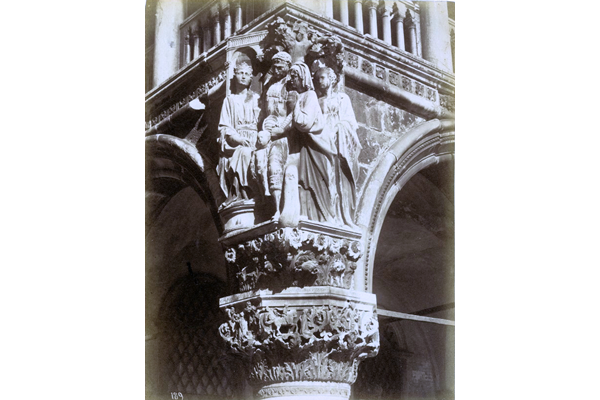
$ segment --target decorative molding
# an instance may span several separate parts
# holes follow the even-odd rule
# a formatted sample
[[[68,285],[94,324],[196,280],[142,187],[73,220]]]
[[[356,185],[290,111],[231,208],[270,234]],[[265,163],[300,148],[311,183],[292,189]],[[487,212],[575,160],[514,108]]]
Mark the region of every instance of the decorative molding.
[[[325,395],[345,398],[349,397],[351,392],[350,387],[348,384],[334,382],[298,382],[294,383],[273,384],[262,388],[257,392],[258,398],[279,397],[304,395],[305,396],[321,396]]]
[[[373,75],[373,65],[367,60],[363,59],[362,62],[361,68],[362,72],[363,72],[369,75]]]
[[[256,45],[262,40],[266,37],[267,31],[258,31],[260,32],[253,33],[237,36],[233,36],[228,38],[227,49],[240,47],[250,45]]]
[[[455,113],[455,100],[454,96],[449,96],[439,94],[440,100],[440,106],[444,108],[451,112]]]
[[[226,68],[218,73],[215,74],[193,90],[192,92],[188,94],[153,118],[149,121],[146,122],[145,126],[146,130],[157,124],[193,100],[207,94],[209,90],[225,80],[227,75]]]
[[[399,87],[400,87],[400,76],[398,73],[391,71],[389,71],[389,82],[393,85]]]
[[[382,67],[378,65],[376,65],[376,74],[375,72],[376,77],[380,79],[385,80],[385,69]]]
[[[359,65],[359,58],[358,56],[351,53],[347,53],[347,65],[353,68],[354,68],[358,69]]]
[[[424,97],[425,92],[425,88],[421,83],[415,82],[415,94],[417,94],[419,96]]]

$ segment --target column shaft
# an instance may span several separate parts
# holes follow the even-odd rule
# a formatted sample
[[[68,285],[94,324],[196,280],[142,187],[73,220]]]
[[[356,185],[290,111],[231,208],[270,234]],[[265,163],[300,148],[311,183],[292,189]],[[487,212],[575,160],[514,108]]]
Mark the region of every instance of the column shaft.
[[[234,2],[234,32],[238,31],[242,28],[243,24],[242,15],[242,11],[241,0],[238,0]]]
[[[157,6],[157,11],[155,37],[153,87],[157,86],[166,80],[178,70],[179,66],[179,54],[180,48],[179,27],[184,19],[184,5],[182,0],[159,0]]]
[[[394,19],[393,22],[395,26],[395,31],[397,47],[402,50],[405,50],[405,45],[404,28],[403,19],[401,18],[397,15]]]
[[[197,26],[195,26],[193,32],[193,36],[194,42],[193,40],[194,47],[193,45],[194,53],[194,58],[196,58],[202,53],[201,36],[201,28]]]
[[[221,29],[220,20],[219,9],[215,9],[212,14],[213,24],[213,46],[215,46],[221,42]]]
[[[440,68],[447,71],[452,72],[453,68],[452,63],[452,57],[448,11],[446,2],[439,2],[418,2],[421,9],[421,37],[423,58],[433,63]]]
[[[381,9],[382,19],[383,40],[388,44],[390,45],[392,44],[391,25],[391,8],[386,6]]]
[[[369,16],[369,32],[372,37],[376,38],[378,37],[377,16],[377,2],[372,0],[368,0],[367,4],[368,8]]]
[[[362,5],[362,0],[355,0],[355,27],[360,34],[364,33],[363,24],[363,18],[362,9],[363,3]]]
[[[232,31],[231,22],[231,18],[230,7],[228,1],[226,0],[221,10],[221,14],[223,18],[223,39],[225,39],[231,36],[231,29]]]
[[[348,25],[349,25],[349,15],[348,4],[348,0],[339,0],[340,10],[340,19],[343,24]]]

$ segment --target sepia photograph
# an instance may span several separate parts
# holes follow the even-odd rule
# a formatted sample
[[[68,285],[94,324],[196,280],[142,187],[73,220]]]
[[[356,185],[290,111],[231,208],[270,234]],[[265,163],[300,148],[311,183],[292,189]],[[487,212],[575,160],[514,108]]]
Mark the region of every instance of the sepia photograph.
[[[455,136],[455,3],[436,1],[307,0],[147,0],[145,20],[145,221],[145,399],[327,399],[331,400],[412,399],[451,400],[455,398],[454,182]]]

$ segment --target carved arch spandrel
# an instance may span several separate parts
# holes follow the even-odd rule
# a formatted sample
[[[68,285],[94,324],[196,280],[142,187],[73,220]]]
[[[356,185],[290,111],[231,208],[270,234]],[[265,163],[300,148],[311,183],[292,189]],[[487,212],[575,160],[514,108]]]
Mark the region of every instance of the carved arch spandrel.
[[[210,209],[217,231],[222,235],[223,227],[217,211],[219,205],[224,199],[214,165],[189,141],[165,134],[157,134],[146,137],[146,156],[148,161],[146,175],[148,180],[163,179],[175,180],[185,184],[181,188],[187,185],[194,189]],[[169,193],[169,198],[177,193]]]
[[[363,260],[357,268],[355,274],[355,290],[372,292],[373,267],[376,249],[382,225],[390,205],[400,190],[415,174],[431,165],[447,161],[452,161],[454,156],[454,120],[444,120],[432,119],[421,124],[410,131],[403,137],[394,143],[375,167],[367,180],[358,200],[356,222],[365,229],[364,245],[365,253]]]

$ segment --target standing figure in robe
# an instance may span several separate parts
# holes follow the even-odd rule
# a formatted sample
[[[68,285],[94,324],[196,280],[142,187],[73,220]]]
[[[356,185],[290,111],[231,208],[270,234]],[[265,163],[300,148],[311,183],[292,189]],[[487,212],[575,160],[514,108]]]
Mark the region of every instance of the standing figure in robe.
[[[261,185],[261,195],[272,196],[275,210],[275,218],[279,216],[284,168],[287,160],[288,150],[287,138],[272,131],[281,131],[289,110],[287,85],[289,77],[288,73],[291,65],[291,56],[287,53],[282,51],[275,54],[272,59],[272,65],[264,85],[260,100],[261,114],[259,120],[261,138],[269,138],[260,142],[271,140],[264,150],[256,151],[256,170],[257,180]]]
[[[218,127],[220,135],[221,154],[217,171],[220,178],[220,185],[227,198],[223,205],[228,205],[238,200],[249,199],[253,197],[252,186],[250,180],[249,168],[257,140],[257,125],[260,110],[258,104],[259,95],[249,89],[253,72],[250,59],[245,56],[239,56],[234,69],[234,90],[225,98],[222,108]]]
[[[325,118],[324,134],[335,137],[337,151],[335,158],[335,178],[336,184],[335,205],[337,223],[356,229],[354,221],[356,206],[356,184],[359,172],[358,156],[362,148],[357,135],[358,126],[349,96],[342,92],[337,92],[333,90],[338,80],[337,76],[331,68],[323,67],[315,72],[315,83],[319,97],[319,104]]]
[[[335,191],[334,158],[336,153],[335,144],[335,137],[331,131],[324,131],[324,119],[314,87],[309,67],[304,62],[297,62],[290,68],[290,80],[291,86],[298,94],[297,101],[293,110],[290,123],[286,129],[289,145],[289,152],[288,165],[295,165],[297,168],[300,215],[314,221],[335,223],[335,211],[334,197]]]

